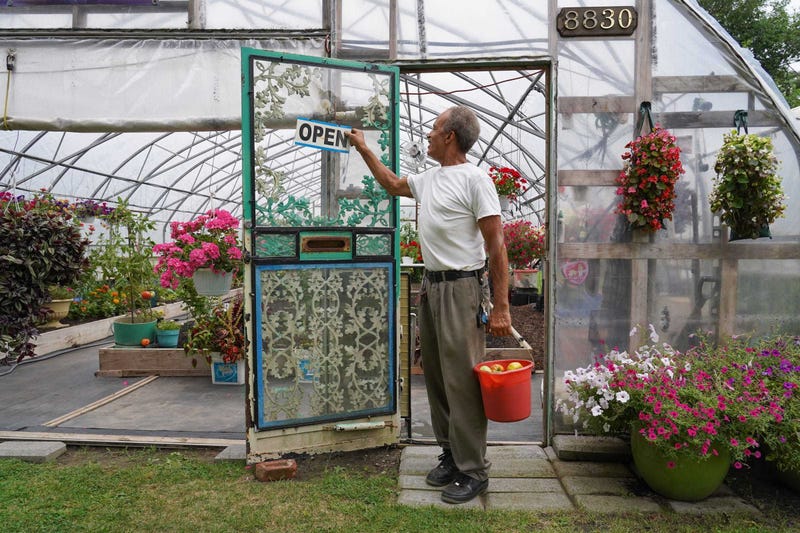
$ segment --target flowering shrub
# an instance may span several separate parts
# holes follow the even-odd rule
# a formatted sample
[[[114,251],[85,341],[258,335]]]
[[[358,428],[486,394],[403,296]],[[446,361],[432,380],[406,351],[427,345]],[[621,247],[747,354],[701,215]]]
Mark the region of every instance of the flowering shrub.
[[[489,170],[489,174],[496,188],[498,195],[502,196],[506,196],[512,201],[527,190],[527,181],[517,170],[506,167],[496,167],[492,166]]]
[[[76,216],[82,218],[86,217],[105,216],[110,214],[114,211],[112,207],[108,206],[106,202],[101,203],[91,199],[86,199],[75,202],[72,207]]]
[[[534,261],[544,257],[545,253],[545,226],[534,226],[531,222],[522,220],[503,224],[504,240],[507,252],[509,266],[513,269],[522,269],[529,268]]]
[[[243,298],[240,293],[229,303],[219,302],[209,313],[197,317],[194,325],[189,331],[187,341],[183,348],[188,355],[200,355],[210,361],[210,352],[218,352],[226,363],[236,362],[244,357],[244,305]]]
[[[733,352],[704,344],[685,353],[678,352],[666,343],[659,344],[655,329],[650,325],[650,344],[643,345],[632,356],[616,350],[601,356],[593,365],[564,373],[569,397],[558,401],[558,409],[572,416],[575,423],[583,419],[583,425],[596,431],[620,433],[632,428],[639,431],[649,444],[657,447],[671,459],[667,467],[674,467],[673,459],[685,454],[707,457],[725,449],[729,450],[735,468],[741,468],[748,457],[761,457],[759,437],[771,426],[783,420],[783,407],[773,396],[761,378],[758,366]]]
[[[172,242],[155,245],[152,250],[160,256],[154,270],[160,277],[161,286],[174,289],[178,287],[179,278],[191,278],[196,269],[207,267],[216,272],[231,272],[239,269],[242,253],[239,245],[238,232],[239,220],[224,210],[211,210],[189,222],[172,222],[170,226]]]
[[[126,295],[112,289],[108,284],[91,281],[82,287],[79,295],[75,296],[75,304],[71,306],[68,317],[71,319],[83,320],[90,319],[100,319],[120,315],[125,313],[128,307],[128,300]]]
[[[675,184],[684,170],[680,160],[680,150],[676,143],[676,138],[657,124],[650,133],[641,136],[626,145],[629,150],[621,158],[627,162],[616,181],[619,186],[615,193],[623,198],[614,212],[626,216],[631,226],[653,232],[662,229],[664,219],[672,219],[672,213],[675,208]]]

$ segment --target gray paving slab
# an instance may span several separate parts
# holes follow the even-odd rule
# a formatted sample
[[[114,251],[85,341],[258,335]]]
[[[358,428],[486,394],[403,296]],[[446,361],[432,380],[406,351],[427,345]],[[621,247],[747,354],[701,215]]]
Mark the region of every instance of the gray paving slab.
[[[429,506],[447,509],[475,509],[484,510],[484,500],[486,496],[480,496],[468,502],[460,504],[451,504],[441,501],[441,490],[432,491],[428,490],[402,490],[398,499],[398,504],[409,506]]]
[[[638,512],[648,513],[661,512],[664,510],[656,501],[648,497],[628,497],[609,495],[576,495],[573,499],[577,507],[591,512],[604,513],[615,513]]]
[[[556,474],[551,463],[545,458],[530,458],[526,459],[506,459],[492,460],[492,465],[488,474],[492,477],[541,478],[555,478]]]
[[[220,453],[215,456],[215,461],[233,461],[246,460],[246,444],[243,443],[226,447]]]
[[[492,461],[514,459],[547,459],[547,456],[541,446],[535,445],[515,445],[511,446],[489,446],[487,449],[487,458]]]
[[[536,478],[504,478],[492,477],[490,481],[491,489],[491,493],[514,492],[545,493],[559,493],[564,494],[564,489],[558,479]]]
[[[50,441],[7,441],[0,443],[0,459],[17,459],[30,462],[41,463],[53,461],[62,454],[66,452],[66,446],[64,442]]]
[[[700,502],[693,503],[670,500],[666,504],[674,511],[681,514],[699,515],[716,514],[735,514],[758,515],[762,513],[756,508],[746,503],[738,497],[728,496],[721,497],[710,497]]]
[[[617,463],[601,462],[603,463],[591,462],[561,461],[556,460],[551,462],[553,468],[559,477],[574,476],[613,477],[634,477],[633,473],[625,464]]]
[[[575,476],[567,476],[560,479],[565,491],[570,495],[585,495],[589,494],[600,495],[613,495],[624,496],[633,494],[632,489],[637,480],[630,478],[619,478]]]
[[[540,493],[526,492],[506,493],[492,492],[486,493],[486,502],[485,506],[486,510],[526,511],[537,512],[546,512],[569,511],[574,509],[572,502],[565,494],[556,492]]]
[[[552,447],[560,460],[567,461],[596,461],[627,462],[631,459],[630,444],[618,438],[601,436],[557,435],[553,437]]]
[[[441,493],[441,488],[432,487],[425,482],[425,475],[414,475],[404,474],[402,469],[398,479],[398,484],[401,490],[434,490]]]

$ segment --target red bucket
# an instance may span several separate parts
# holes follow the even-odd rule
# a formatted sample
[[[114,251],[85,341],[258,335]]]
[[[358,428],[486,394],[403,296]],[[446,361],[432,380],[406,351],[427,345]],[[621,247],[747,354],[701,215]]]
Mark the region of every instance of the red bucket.
[[[478,378],[480,384],[485,414],[488,419],[498,422],[514,422],[523,420],[531,415],[531,380],[533,365],[532,360],[504,359],[484,362],[477,365],[473,369]],[[512,362],[522,363],[522,368],[497,372],[488,372],[479,368],[483,366],[502,365],[504,370]]]

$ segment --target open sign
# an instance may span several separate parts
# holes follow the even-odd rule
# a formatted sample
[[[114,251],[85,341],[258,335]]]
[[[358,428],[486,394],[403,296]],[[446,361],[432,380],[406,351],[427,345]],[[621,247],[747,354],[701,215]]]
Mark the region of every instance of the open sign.
[[[309,119],[298,118],[296,126],[295,139],[295,144],[324,150],[347,153],[349,150],[349,139],[347,134],[351,131],[351,127]]]

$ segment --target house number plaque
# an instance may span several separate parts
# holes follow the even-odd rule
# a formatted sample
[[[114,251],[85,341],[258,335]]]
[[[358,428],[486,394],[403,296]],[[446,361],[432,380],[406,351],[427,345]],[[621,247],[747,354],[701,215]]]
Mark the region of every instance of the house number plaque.
[[[592,37],[625,36],[632,35],[638,24],[638,14],[634,7],[627,6],[622,7],[574,7],[562,8],[557,15],[557,30],[562,37]]]

